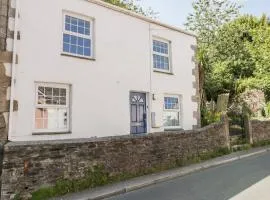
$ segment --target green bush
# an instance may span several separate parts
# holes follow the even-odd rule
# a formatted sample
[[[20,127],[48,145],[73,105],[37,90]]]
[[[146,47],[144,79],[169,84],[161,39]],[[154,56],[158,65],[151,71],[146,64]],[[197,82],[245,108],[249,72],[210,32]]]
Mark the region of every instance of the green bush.
[[[206,126],[211,124],[213,123],[220,122],[221,120],[221,113],[214,111],[210,111],[205,108],[204,107],[201,111],[202,117],[202,126]]]
[[[270,103],[269,101],[266,105],[265,110],[264,108],[264,113],[265,117],[266,117],[270,118]]]

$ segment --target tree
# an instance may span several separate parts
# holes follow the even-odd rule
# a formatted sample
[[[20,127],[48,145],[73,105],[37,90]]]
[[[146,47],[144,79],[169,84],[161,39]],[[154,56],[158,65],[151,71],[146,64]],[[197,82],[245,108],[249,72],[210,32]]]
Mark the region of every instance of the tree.
[[[156,19],[158,13],[154,12],[151,8],[145,9],[140,6],[138,2],[141,0],[103,0],[103,1],[120,7],[137,13],[146,16]]]
[[[213,98],[220,93],[224,92],[230,92],[231,96],[232,97],[236,96],[248,89],[259,89],[264,91],[267,98],[270,98],[270,26],[266,16],[264,15],[260,18],[246,15],[232,21],[222,26],[216,33],[215,38],[211,46],[213,54],[209,59],[209,64],[214,67],[206,76],[205,88],[208,97]]]
[[[216,30],[221,26],[226,23],[239,16],[239,9],[242,7],[236,3],[234,3],[229,0],[195,0],[192,4],[194,11],[187,17],[187,21],[185,24],[187,30],[194,32],[198,37],[200,44],[208,44],[212,43]]]
[[[187,22],[185,23],[186,29],[195,33],[198,37],[198,42],[197,59],[199,64],[200,80],[200,94],[202,101],[202,107],[206,99],[205,94],[205,82],[212,71],[214,66],[210,62],[211,58],[213,57],[214,51],[212,47],[215,40],[217,30],[224,24],[230,21],[238,16],[241,6],[236,3],[233,3],[229,0],[195,0],[192,4],[194,10],[187,18]]]

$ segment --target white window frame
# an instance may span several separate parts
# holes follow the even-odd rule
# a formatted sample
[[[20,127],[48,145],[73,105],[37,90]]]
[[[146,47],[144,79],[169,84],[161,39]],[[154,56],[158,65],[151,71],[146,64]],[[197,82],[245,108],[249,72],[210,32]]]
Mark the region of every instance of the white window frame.
[[[158,37],[153,37],[152,40],[152,48],[151,46],[152,52],[152,66],[154,71],[166,73],[172,73],[172,69],[171,54],[171,41]],[[168,61],[169,69],[167,70],[163,69],[155,68],[154,63],[154,55],[165,56],[163,57],[168,57]],[[168,45],[168,54],[166,54],[154,51],[153,46],[154,48],[154,40],[165,43]]]
[[[164,114],[166,112],[178,112],[179,120],[179,126],[164,126],[164,123],[163,125],[165,130],[178,129],[182,128],[182,115],[183,117],[182,112],[182,96],[180,95],[169,94],[165,94],[163,98],[163,110]],[[177,109],[166,109],[165,104],[165,99],[166,97],[171,98],[178,98],[178,100],[179,108]]]
[[[94,18],[83,15],[78,14],[68,11],[63,11],[62,20],[62,26],[61,45],[61,54],[63,55],[67,55],[75,57],[91,59],[94,59],[95,52],[93,51],[95,50],[94,47],[95,43],[94,38]],[[63,49],[63,45],[64,41],[63,40],[64,34],[75,35],[73,36],[81,37],[86,39],[90,39],[91,43],[90,47],[91,55],[89,56],[81,55],[68,52],[65,52]],[[90,22],[90,35],[88,36],[83,34],[77,33],[73,33],[75,32],[65,30],[65,19],[67,15],[72,17],[76,18]]]
[[[33,132],[34,134],[43,133],[66,133],[70,132],[70,90],[70,85],[68,84],[49,83],[42,82],[38,82],[36,83],[35,84],[35,96],[34,117],[33,122],[34,120],[33,127]],[[36,126],[36,109],[38,108],[65,108],[67,111],[67,128],[63,129],[37,129]],[[50,87],[55,88],[66,89],[66,105],[46,105],[38,104],[38,89],[40,86],[45,87]]]

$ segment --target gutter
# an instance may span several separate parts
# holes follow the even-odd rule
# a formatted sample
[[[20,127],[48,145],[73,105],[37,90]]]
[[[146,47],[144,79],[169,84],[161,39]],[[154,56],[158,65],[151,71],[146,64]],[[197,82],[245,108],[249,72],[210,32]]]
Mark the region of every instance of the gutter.
[[[16,73],[17,47],[17,43],[16,45],[18,34],[18,17],[19,11],[18,13],[19,4],[19,0],[15,0],[15,7],[16,11],[15,12],[14,26],[14,30],[13,49],[12,58],[11,75],[11,79],[10,98],[10,102],[9,113],[8,132],[8,140],[10,139],[12,132],[13,119],[14,103],[14,99],[15,91],[14,93],[16,78]]]

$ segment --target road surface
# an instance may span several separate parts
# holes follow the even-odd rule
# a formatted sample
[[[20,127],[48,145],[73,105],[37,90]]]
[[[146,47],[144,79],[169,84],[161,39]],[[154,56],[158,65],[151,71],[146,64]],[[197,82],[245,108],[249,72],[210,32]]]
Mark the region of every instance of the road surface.
[[[270,152],[268,152],[260,155],[251,157],[224,165],[198,172],[163,183],[158,184],[125,194],[113,197],[105,200],[229,200],[270,200]]]

